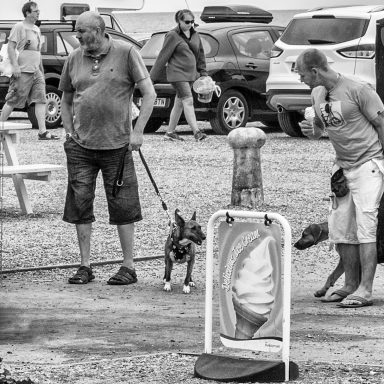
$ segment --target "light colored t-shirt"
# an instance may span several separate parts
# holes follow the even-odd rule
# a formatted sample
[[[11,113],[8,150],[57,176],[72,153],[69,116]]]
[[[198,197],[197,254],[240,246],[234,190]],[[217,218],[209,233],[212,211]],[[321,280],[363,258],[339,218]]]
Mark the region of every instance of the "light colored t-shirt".
[[[98,59],[86,54],[84,50],[80,47],[73,51],[67,59],[62,72],[59,89],[65,92],[74,93],[74,131],[73,139],[84,148],[96,150],[106,150],[120,148],[128,144],[132,123],[132,111],[131,107],[134,88],[136,83],[148,77],[148,72],[138,51],[129,43],[112,39],[107,35],[109,41],[108,46]]]
[[[329,138],[336,152],[336,163],[341,167],[347,169],[360,165],[374,158],[383,158],[383,149],[376,130],[371,121],[384,111],[384,106],[380,98],[371,86],[359,80],[340,75],[337,83],[333,89],[328,93],[326,89],[322,86],[317,87],[312,90],[312,101],[317,115],[322,121],[328,133]]]
[[[22,21],[15,24],[10,33],[8,40],[16,43],[16,48],[19,52],[18,63],[22,72],[34,73],[39,69],[41,61],[41,53],[40,53],[42,42],[40,29],[35,25],[31,25]]]

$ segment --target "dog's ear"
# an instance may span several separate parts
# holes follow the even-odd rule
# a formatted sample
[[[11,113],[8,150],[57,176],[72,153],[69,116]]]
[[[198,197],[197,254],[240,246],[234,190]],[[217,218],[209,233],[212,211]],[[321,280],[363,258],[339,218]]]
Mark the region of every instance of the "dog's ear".
[[[175,211],[175,221],[178,226],[182,227],[186,224],[185,223],[184,219],[180,216],[179,212],[180,212],[177,208]]]
[[[196,221],[196,210],[193,214],[191,219],[192,221]]]

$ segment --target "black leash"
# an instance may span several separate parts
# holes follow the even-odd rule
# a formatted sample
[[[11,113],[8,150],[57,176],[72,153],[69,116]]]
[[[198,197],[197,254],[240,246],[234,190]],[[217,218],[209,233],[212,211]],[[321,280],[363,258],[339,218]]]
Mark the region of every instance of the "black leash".
[[[160,200],[163,208],[167,215],[169,219],[169,222],[171,225],[172,221],[172,220],[169,214],[167,206],[163,199],[161,195],[154,179],[150,171],[146,161],[141,151],[141,149],[138,150],[142,162],[144,166],[154,188],[156,193]]]

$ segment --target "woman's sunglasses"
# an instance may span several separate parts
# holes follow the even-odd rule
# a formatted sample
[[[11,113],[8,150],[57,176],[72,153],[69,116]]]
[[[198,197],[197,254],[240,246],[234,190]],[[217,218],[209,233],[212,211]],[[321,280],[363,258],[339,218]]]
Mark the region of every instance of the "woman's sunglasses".
[[[195,23],[194,22],[194,20],[183,20],[184,23],[188,25],[191,24]]]

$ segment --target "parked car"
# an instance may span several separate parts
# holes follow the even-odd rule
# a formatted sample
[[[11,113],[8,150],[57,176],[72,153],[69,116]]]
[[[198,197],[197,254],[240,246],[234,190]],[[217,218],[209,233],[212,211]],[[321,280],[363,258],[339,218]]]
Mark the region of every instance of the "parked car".
[[[284,27],[246,21],[263,20],[243,11],[243,6],[230,6],[234,14],[222,12],[226,15],[221,19],[214,8],[222,9],[230,7],[205,7],[200,19],[209,21],[217,19],[224,22],[211,22],[198,26],[197,30],[201,37],[205,53],[208,73],[221,89],[221,97],[214,94],[210,103],[199,102],[194,92],[194,103],[197,120],[202,121],[209,121],[215,133],[220,134],[226,134],[236,128],[245,126],[250,121],[260,121],[267,124],[273,122],[277,122],[277,113],[268,108],[266,104],[266,81],[269,71],[270,50],[283,31]],[[167,81],[165,69],[162,78],[155,86],[157,97],[152,115],[146,127],[144,132],[154,132],[163,124],[168,122],[175,96],[174,90]],[[154,33],[140,51],[148,70],[151,69],[162,47],[166,31]],[[141,103],[140,91],[136,90],[134,96],[134,101],[139,107]],[[228,22],[228,20],[238,19],[242,16],[241,22]],[[246,8],[254,10],[255,6]]]
[[[278,118],[281,129],[290,136],[296,137],[303,136],[297,122],[303,120],[303,112],[306,107],[311,105],[310,90],[305,84],[301,83],[295,67],[296,59],[303,50],[314,47],[325,53],[332,68],[340,73],[354,75],[373,85],[376,85],[375,59],[376,22],[384,17],[384,6],[351,6],[347,7],[320,8],[303,13],[295,15],[280,38],[275,44],[272,50],[269,76],[267,80],[267,103],[273,110],[278,111]]]
[[[69,53],[79,46],[79,42],[75,36],[74,25],[72,22],[48,21],[41,21],[39,26],[44,40],[42,51],[42,58],[46,83],[46,96],[47,100],[46,109],[46,124],[47,128],[55,128],[61,125],[61,92],[58,88],[60,77],[64,63]],[[112,28],[107,27],[106,31],[114,39],[120,39],[129,42],[139,50],[142,45],[129,36]],[[15,22],[9,22],[0,21],[0,47],[6,42],[10,32]],[[4,76],[0,76],[0,109],[5,103],[5,98],[8,88],[9,82],[9,78]],[[28,115],[34,127],[38,127],[34,112],[34,104],[28,110]],[[27,112],[27,106],[22,110]]]

